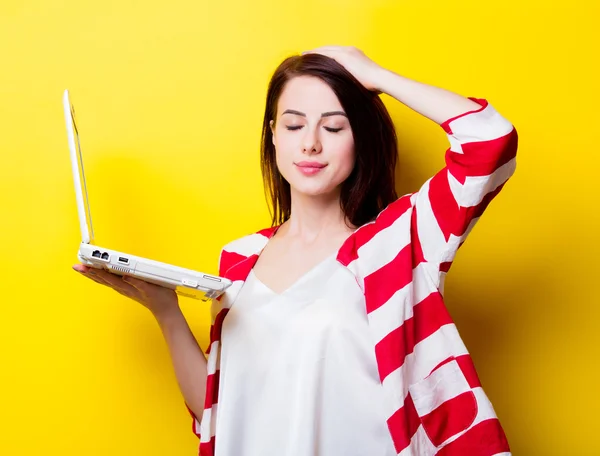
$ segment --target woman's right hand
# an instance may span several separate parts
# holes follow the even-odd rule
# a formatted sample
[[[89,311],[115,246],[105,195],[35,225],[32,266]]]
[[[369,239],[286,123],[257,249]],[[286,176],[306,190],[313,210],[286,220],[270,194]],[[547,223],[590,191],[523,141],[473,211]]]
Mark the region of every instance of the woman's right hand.
[[[120,276],[111,273],[105,270],[96,269],[82,264],[75,264],[73,269],[88,278],[100,284],[110,287],[119,293],[140,303],[150,310],[157,319],[174,311],[179,311],[178,297],[175,291],[161,286],[149,283],[139,279],[127,276]]]

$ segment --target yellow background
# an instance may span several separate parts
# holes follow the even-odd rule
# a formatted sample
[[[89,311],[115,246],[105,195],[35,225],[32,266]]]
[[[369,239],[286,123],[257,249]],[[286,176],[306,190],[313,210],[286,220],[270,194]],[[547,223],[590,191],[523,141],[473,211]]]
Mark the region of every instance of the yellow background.
[[[259,171],[259,140],[267,83],[277,64],[287,55],[326,44],[356,45],[380,64],[402,74],[470,96],[485,97],[520,130],[518,172],[488,210],[459,255],[446,283],[447,301],[516,455],[600,455],[598,435],[600,312],[596,280],[599,272],[598,159],[598,2],[573,1],[555,6],[542,2],[355,1],[250,2],[113,0],[100,2],[3,1],[0,5],[0,302],[0,455],[194,455],[197,445],[173,375],[165,345],[152,316],[139,305],[83,279],[70,269],[76,258],[79,236],[61,101],[63,88],[70,88],[77,111],[98,244],[213,273],[222,244],[270,224]],[[385,96],[400,136],[399,192],[413,191],[442,165],[446,139],[438,127]],[[203,347],[208,337],[208,307],[186,299],[183,308]]]

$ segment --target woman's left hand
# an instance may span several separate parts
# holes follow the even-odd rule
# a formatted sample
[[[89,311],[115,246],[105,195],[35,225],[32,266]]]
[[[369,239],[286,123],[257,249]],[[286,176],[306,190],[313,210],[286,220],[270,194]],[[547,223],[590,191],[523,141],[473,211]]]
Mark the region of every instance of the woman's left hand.
[[[324,46],[308,51],[302,52],[302,55],[313,53],[316,54],[321,54],[335,60],[345,68],[349,72],[368,90],[381,93],[378,81],[380,75],[384,69],[369,58],[359,48],[348,46]]]

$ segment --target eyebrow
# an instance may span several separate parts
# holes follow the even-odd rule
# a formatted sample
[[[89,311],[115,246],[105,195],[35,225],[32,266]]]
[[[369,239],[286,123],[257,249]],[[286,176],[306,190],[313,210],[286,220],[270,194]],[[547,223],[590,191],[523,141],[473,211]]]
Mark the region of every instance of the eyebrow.
[[[341,116],[347,117],[347,115],[342,111],[333,111],[329,112],[325,112],[321,114],[321,118],[337,115],[343,115]],[[293,114],[298,115],[306,118],[306,114],[302,112],[290,109],[288,109],[282,113],[282,115],[287,114]]]

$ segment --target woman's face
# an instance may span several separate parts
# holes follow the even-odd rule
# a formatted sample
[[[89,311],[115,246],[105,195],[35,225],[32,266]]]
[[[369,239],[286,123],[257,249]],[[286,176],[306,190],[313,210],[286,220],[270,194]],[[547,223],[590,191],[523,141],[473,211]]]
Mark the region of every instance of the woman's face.
[[[353,136],[348,119],[336,95],[326,83],[316,77],[300,76],[288,81],[279,99],[277,109],[277,118],[271,121],[271,125],[278,169],[291,187],[292,191],[312,196],[324,195],[339,191],[340,186],[350,174],[354,166],[355,160]]]

